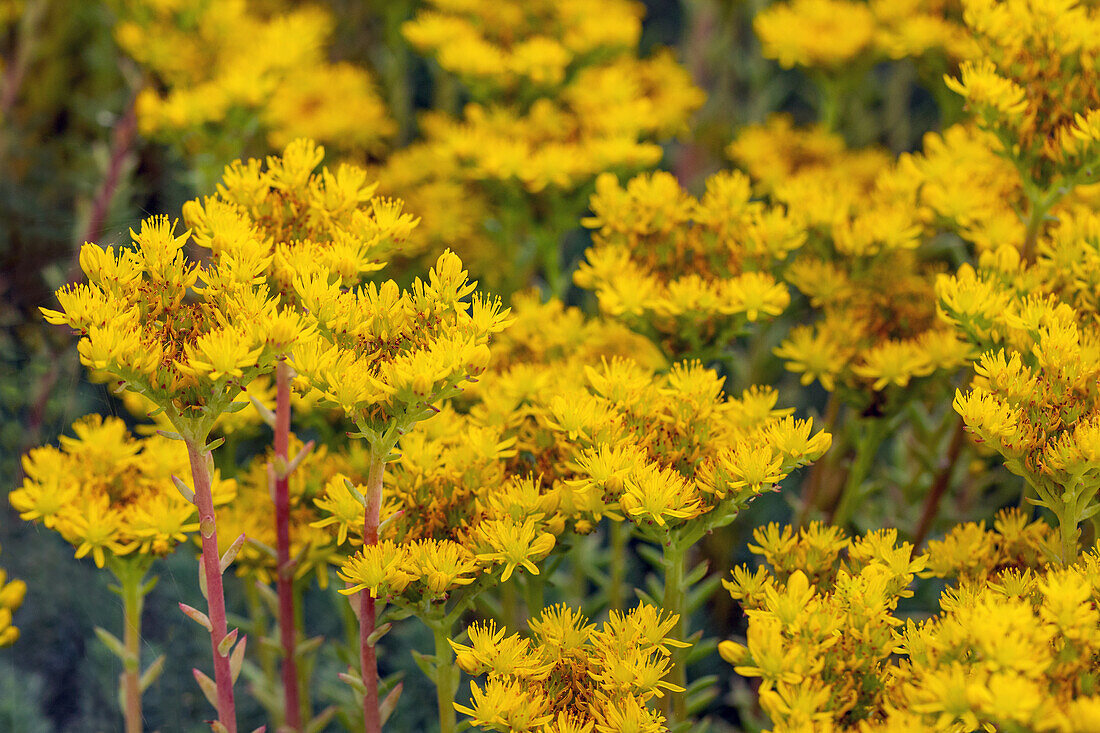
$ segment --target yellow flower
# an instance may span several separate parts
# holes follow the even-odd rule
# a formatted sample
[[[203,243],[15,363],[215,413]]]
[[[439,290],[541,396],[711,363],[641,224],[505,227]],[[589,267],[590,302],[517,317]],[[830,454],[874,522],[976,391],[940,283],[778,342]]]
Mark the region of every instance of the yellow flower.
[[[786,369],[800,374],[800,382],[804,385],[808,385],[817,379],[826,390],[832,391],[836,384],[836,376],[843,372],[851,357],[848,349],[830,339],[827,331],[805,326],[797,326],[791,330],[787,339],[774,350],[775,355],[786,360]]]
[[[944,80],[948,88],[966,98],[980,113],[987,108],[1010,119],[1018,120],[1028,108],[1025,90],[1011,80],[999,75],[993,61],[983,60],[978,62],[964,61],[960,67],[960,79],[944,75]]]
[[[867,379],[873,379],[872,390],[882,390],[891,384],[901,387],[906,387],[912,378],[929,375],[934,368],[928,357],[919,344],[911,341],[888,341],[875,346],[863,355],[862,362],[853,366],[852,370],[856,374]]]
[[[666,519],[685,520],[697,516],[701,509],[700,502],[689,482],[679,473],[648,463],[636,468],[627,476],[619,502],[624,512],[639,522],[654,523],[663,528],[667,525]]]
[[[338,574],[349,586],[339,591],[345,595],[351,595],[366,589],[375,598],[385,598],[391,595],[399,594],[412,582],[416,579],[415,568],[412,564],[406,548],[389,540],[383,540],[377,544],[365,546],[361,552],[349,558],[340,569]]]
[[[22,604],[25,597],[27,587],[23,580],[9,580],[6,571],[0,568],[0,648],[13,644],[19,637],[19,629],[12,625],[12,615]]]
[[[361,535],[364,524],[365,506],[346,486],[347,477],[342,474],[336,474],[325,484],[324,495],[314,499],[314,504],[322,514],[322,518],[312,522],[310,526],[320,528],[337,525],[337,544],[342,545],[348,540],[349,531],[357,535]],[[355,489],[361,493],[364,487],[360,486]]]
[[[874,17],[865,4],[843,0],[793,0],[788,3],[776,4],[758,14],[754,20],[754,28],[761,42],[763,54],[767,57],[777,59],[781,65],[788,68],[797,65],[834,69],[856,60],[873,45]]]
[[[439,597],[459,587],[472,583],[476,579],[467,575],[477,573],[478,568],[475,556],[460,544],[446,540],[441,541],[423,540],[409,547],[409,560],[417,575],[424,584],[430,597]]]
[[[556,540],[554,536],[546,532],[540,532],[533,518],[528,518],[521,523],[510,520],[490,520],[478,525],[475,536],[477,559],[482,562],[491,563],[505,566],[500,582],[507,582],[517,567],[522,567],[534,575],[539,575],[539,569],[534,563],[547,555],[554,547]]]

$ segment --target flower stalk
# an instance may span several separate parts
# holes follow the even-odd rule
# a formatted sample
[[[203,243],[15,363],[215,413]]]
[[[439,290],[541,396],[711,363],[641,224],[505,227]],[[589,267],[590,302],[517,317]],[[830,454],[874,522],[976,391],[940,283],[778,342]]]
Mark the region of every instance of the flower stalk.
[[[280,640],[283,651],[282,672],[285,725],[292,731],[301,730],[301,713],[296,656],[296,630],[293,573],[290,560],[289,484],[288,460],[290,425],[290,369],[285,359],[276,364],[276,410],[274,436],[275,455],[282,468],[276,472],[275,491],[275,515],[277,548],[277,590],[279,605],[279,618]]]
[[[217,540],[215,515],[211,490],[211,459],[204,442],[185,438],[192,473],[195,505],[199,515],[202,550],[201,564],[204,589],[208,605],[208,613],[217,698],[218,721],[227,733],[237,733],[232,674],[228,649],[224,654],[218,648],[227,635],[227,622],[220,557]]]
[[[664,573],[664,590],[662,606],[664,611],[677,619],[674,626],[668,632],[668,637],[680,640],[685,639],[687,627],[684,610],[686,592],[685,569],[686,550],[672,539],[663,544],[662,562]],[[672,727],[687,719],[687,696],[686,649],[675,647],[672,651],[672,667],[667,680],[680,690],[670,690],[668,694],[667,711],[668,725]]]
[[[379,681],[375,645],[371,638],[375,631],[376,619],[375,599],[369,590],[363,590],[359,596],[360,635],[359,633],[361,673],[365,690],[363,702],[366,733],[380,733],[382,726],[379,696]],[[368,475],[364,525],[364,547],[377,545],[381,506],[385,456],[389,451],[373,452]]]
[[[449,641],[453,633],[455,615],[451,614],[441,619],[427,621],[433,633],[435,650],[434,680],[436,688],[440,733],[455,733],[457,725],[456,712],[454,705],[459,683],[459,669],[454,663],[454,654]]]
[[[144,582],[151,562],[150,556],[140,554],[124,558],[112,558],[109,562],[110,570],[119,583],[117,587],[112,587],[122,598],[124,634],[122,644],[105,630],[97,629],[97,634],[120,658],[123,664],[123,672],[120,678],[120,698],[123,711],[125,733],[143,733],[142,693],[144,688],[156,678],[161,660],[151,666],[147,681],[143,681],[140,659],[141,620],[144,604],[144,598],[156,581]]]

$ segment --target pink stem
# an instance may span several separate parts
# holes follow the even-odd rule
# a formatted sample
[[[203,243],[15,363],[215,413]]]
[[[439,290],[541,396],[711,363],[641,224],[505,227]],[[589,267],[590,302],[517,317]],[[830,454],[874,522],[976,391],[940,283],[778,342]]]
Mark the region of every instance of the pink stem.
[[[79,262],[79,253],[82,245],[86,242],[96,242],[102,235],[113,199],[120,185],[125,163],[130,153],[137,130],[136,106],[132,99],[126,110],[113,127],[107,170],[93,201],[89,219],[81,240],[77,242],[70,268],[66,277],[68,282],[79,282],[82,278]]]
[[[202,543],[202,561],[206,583],[208,607],[208,617],[212,625],[211,638],[213,660],[218,701],[217,708],[219,721],[229,733],[236,733],[237,727],[236,723],[232,676],[228,654],[223,656],[218,651],[218,645],[227,635],[227,622],[214,510],[211,489],[211,477],[208,465],[208,454],[203,446],[189,439],[186,442],[194,484],[194,502],[199,514]]]
[[[362,679],[366,689],[363,701],[366,733],[380,733],[382,728],[379,697],[379,684],[376,653],[374,647],[368,640],[376,627],[375,600],[368,589],[360,592],[360,651]],[[364,528],[364,547],[377,544],[381,505],[384,464],[383,459],[373,458],[370,467],[366,500]]]
[[[293,574],[290,562],[289,480],[287,475],[277,476],[275,487],[275,513],[277,544],[277,589],[279,604],[279,618],[280,638],[284,654],[282,672],[284,692],[285,724],[290,730],[297,731],[301,729],[301,712],[295,651],[296,645],[296,624],[293,591]],[[290,385],[289,368],[285,361],[279,361],[276,368],[276,380],[277,384],[274,447],[277,458],[281,458],[284,466],[288,460],[290,424]]]

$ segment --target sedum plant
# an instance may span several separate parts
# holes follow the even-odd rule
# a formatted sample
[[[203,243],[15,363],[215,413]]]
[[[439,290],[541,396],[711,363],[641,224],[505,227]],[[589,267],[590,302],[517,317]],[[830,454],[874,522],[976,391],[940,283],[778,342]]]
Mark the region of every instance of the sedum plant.
[[[889,529],[850,539],[839,529],[815,524],[797,531],[773,524],[757,530],[751,550],[765,559],[767,567],[735,569],[726,589],[745,607],[749,624],[745,643],[723,641],[719,653],[740,675],[761,679],[759,699],[776,732],[816,728],[869,731],[1006,730],[1085,731],[1097,724],[1098,699],[1092,681],[1096,673],[1096,575],[1100,566],[1095,548],[1073,565],[1048,564],[1041,549],[1054,539],[1047,524],[1029,521],[1021,511],[999,513],[992,532],[980,524],[959,525],[942,541],[932,541],[927,554],[916,554]],[[914,576],[958,578],[940,597],[939,612],[924,620],[907,619],[898,602],[913,595]]]
[[[667,730],[664,716],[646,704],[680,688],[666,680],[671,668],[670,650],[688,645],[671,635],[678,619],[644,603],[625,613],[613,610],[599,629],[580,613],[562,604],[544,609],[529,621],[530,635],[526,638],[517,633],[508,636],[492,622],[472,625],[468,630],[469,644],[452,642],[461,669],[474,676],[487,676],[483,689],[471,681],[472,700],[469,707],[454,702],[454,708],[469,715],[472,726],[484,731],[538,730],[553,733],[581,731],[635,731],[650,733]]]
[[[693,568],[688,562],[691,549],[709,531],[730,524],[749,503],[763,492],[774,490],[790,472],[819,458],[829,447],[830,435],[822,431],[813,434],[811,420],[793,420],[790,410],[774,409],[779,395],[770,389],[749,389],[739,398],[727,398],[722,393],[723,380],[697,362],[676,365],[665,375],[656,375],[622,358],[586,369],[586,381],[550,399],[544,418],[573,448],[564,482],[574,494],[570,502],[597,520],[605,515],[616,522],[629,521],[636,535],[659,549],[651,554],[659,579],[647,597],[678,619],[671,634],[689,641],[686,616],[700,597],[692,589],[706,575],[706,563]],[[666,713],[671,726],[688,720],[686,659],[674,650],[669,681],[679,689],[670,694]]]
[[[106,566],[119,583],[114,588],[122,599],[124,640],[99,627],[95,634],[124,664],[119,686],[127,733],[142,732],[142,694],[159,676],[167,659],[163,655],[143,670],[140,663],[143,601],[157,581],[146,577],[154,561],[169,554],[200,530],[195,504],[175,489],[172,478],[186,473],[189,455],[179,443],[159,434],[135,439],[120,419],[89,415],[73,424],[74,437],[62,436],[60,449],[49,446],[34,449],[23,458],[24,484],[8,497],[24,520],[39,522],[58,533],[76,548],[76,558],[91,556],[98,568]],[[211,477],[212,505],[220,507],[234,500],[237,486],[233,480],[222,480],[216,470]],[[231,662],[239,668],[244,646]],[[192,617],[200,613],[193,608],[182,607]]]
[[[1097,331],[1089,311],[1062,303],[1044,280],[1042,268],[1024,266],[1014,248],[1002,247],[999,267],[992,255],[986,261],[992,265],[979,271],[964,266],[954,277],[942,276],[937,288],[943,315],[976,342],[989,348],[974,365],[975,377],[969,390],[957,392],[953,405],[976,440],[1000,454],[1011,472],[1025,478],[1027,499],[1053,512],[1060,529],[1060,559],[1068,565],[1078,557],[1078,525],[1100,510],[1096,499],[1100,484],[1100,465],[1096,449],[1100,418],[1097,414]]]
[[[205,692],[215,701],[218,713],[215,729],[236,733],[236,722],[230,654],[235,645],[242,657],[244,639],[227,630],[222,575],[244,538],[220,552],[212,490],[213,450],[222,442],[207,443],[215,422],[224,412],[245,408],[247,403],[235,400],[255,375],[272,371],[280,344],[295,336],[300,325],[295,315],[281,310],[261,283],[267,256],[251,228],[234,228],[226,237],[227,256],[215,267],[188,260],[182,250],[191,233],[175,234],[175,225],[165,217],[152,217],[131,233],[134,247],[118,249],[87,243],[81,250],[80,264],[89,282],[62,288],[56,293],[62,310],[42,309],[48,322],[70,327],[80,335],[80,360],[94,373],[147,397],[175,428],[165,435],[185,442],[193,481],[192,487],[179,480],[176,486],[196,508],[202,545],[200,584],[208,601],[207,613],[196,611],[191,615],[210,633],[215,680],[195,671]]]
[[[1024,239],[1017,243],[1026,260],[1034,258],[1036,241],[1052,207],[1077,185],[1092,182],[1100,138],[1100,100],[1097,96],[1096,32],[1100,24],[1100,15],[1095,8],[1070,0],[1022,1],[995,3],[988,0],[970,0],[964,3],[964,17],[977,51],[961,65],[958,76],[945,79],[949,87],[964,97],[978,127],[991,133],[999,144],[993,149],[1016,167],[1027,203],[1018,210],[1025,225]]]
[[[226,163],[254,147],[280,149],[302,136],[351,152],[379,153],[397,130],[367,70],[345,62],[330,62],[326,53],[337,19],[318,5],[280,9],[273,13],[255,0],[202,1],[197,3],[166,3],[143,0],[109,0],[119,16],[113,31],[118,45],[138,66],[146,81],[134,100],[137,122],[141,134],[176,145],[199,173],[199,191],[208,190]]]
[[[380,177],[429,214],[423,235],[452,245],[451,232],[439,226],[456,223],[472,235],[463,254],[483,280],[510,293],[539,284],[552,295],[563,298],[570,282],[562,235],[576,226],[595,178],[604,171],[627,173],[652,168],[662,157],[661,141],[683,131],[691,114],[703,103],[702,93],[669,52],[641,57],[641,6],[625,0],[600,3],[509,0],[505,2],[426,3],[401,30],[414,49],[434,60],[437,107],[421,118],[422,139],[391,157]],[[462,206],[450,211],[443,207],[458,200]]]
[[[705,196],[698,200],[683,191],[670,173],[660,172],[633,177],[624,187],[610,173],[599,176],[590,206],[594,214],[583,222],[594,230],[593,245],[573,278],[578,285],[595,293],[602,313],[620,320],[651,339],[668,358],[691,358],[708,362],[723,355],[729,343],[752,323],[779,315],[789,304],[789,292],[773,277],[773,266],[805,243],[805,228],[781,207],[770,207],[751,199],[751,184],[744,174],[724,172],[708,178]]]
[[[283,657],[283,722],[296,731],[312,713],[302,708],[296,658],[296,620],[291,551],[289,477],[311,448],[303,445],[296,456],[290,456],[292,371],[288,358],[298,339],[312,335],[314,327],[297,296],[293,281],[303,272],[319,267],[332,272],[340,285],[351,286],[384,267],[387,257],[402,244],[418,221],[403,211],[402,201],[373,196],[377,184],[367,182],[366,170],[349,164],[320,168],[326,150],[311,140],[297,139],[288,144],[280,156],[268,156],[265,165],[258,160],[239,161],[227,167],[215,195],[189,202],[184,206],[184,216],[193,229],[197,243],[210,249],[212,262],[219,264],[233,259],[232,236],[238,232],[249,232],[259,245],[253,255],[264,267],[258,278],[269,288],[285,319],[274,370],[275,392],[273,410],[250,392],[250,399],[274,430],[274,454],[269,467],[274,516],[279,631]],[[312,406],[316,398],[305,397],[306,406]]]
[[[295,277],[295,291],[317,335],[299,343],[292,354],[297,372],[321,395],[322,402],[339,407],[357,429],[350,436],[364,440],[370,458],[364,490],[357,496],[364,508],[362,537],[365,547],[378,546],[385,469],[401,436],[439,409],[433,404],[461,392],[460,384],[483,372],[489,361],[488,339],[507,325],[508,311],[496,300],[473,294],[477,284],[469,282],[460,259],[449,251],[441,255],[425,280],[417,278],[410,289],[404,291],[392,280],[351,290],[342,289],[340,275],[319,263]],[[359,593],[361,679],[367,731],[379,731],[382,725],[375,646],[377,639],[375,597],[371,592]]]

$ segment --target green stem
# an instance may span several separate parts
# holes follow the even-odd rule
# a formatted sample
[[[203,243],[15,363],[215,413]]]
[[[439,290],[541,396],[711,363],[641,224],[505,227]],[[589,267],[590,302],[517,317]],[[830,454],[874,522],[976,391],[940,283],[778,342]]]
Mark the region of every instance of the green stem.
[[[501,610],[501,624],[506,627],[513,629],[518,629],[519,625],[518,600],[515,583],[515,574],[511,579],[500,586]]]
[[[1070,521],[1069,517],[1063,516],[1059,518],[1061,546],[1061,552],[1063,565],[1070,565],[1076,562],[1078,545],[1077,540],[1077,522]]]
[[[311,719],[313,707],[310,684],[313,674],[313,659],[311,658],[300,659],[297,672],[300,697],[301,720],[307,721]],[[296,631],[298,639],[306,639],[303,611],[303,583],[298,579],[293,585],[294,597]]]
[[[885,117],[887,137],[891,150],[896,154],[908,150],[910,145],[912,116],[910,112],[913,84],[916,75],[914,65],[906,59],[892,63],[885,91]]]
[[[390,56],[385,69],[385,78],[389,100],[389,105],[397,126],[396,142],[400,145],[406,144],[412,138],[412,98],[410,90],[411,83],[409,77],[411,54],[401,32],[401,25],[410,15],[410,4],[406,2],[392,2],[387,4],[387,11],[384,15],[384,35]]]
[[[822,475],[830,461],[829,456],[825,456],[814,464],[803,486],[802,503],[796,521],[798,528],[806,525],[819,493],[822,480]],[[830,434],[835,435],[840,405],[840,401],[835,390],[829,393],[822,428]]]
[[[144,601],[143,583],[148,563],[142,561],[121,560],[116,575],[120,583],[124,620],[124,646],[125,652],[122,682],[124,706],[125,728],[126,733],[143,733],[143,719],[140,680],[140,649],[141,619]]]
[[[1047,214],[1057,200],[1058,196],[1047,195],[1034,198],[1030,197],[1030,214],[1026,225],[1025,238],[1023,245],[1022,256],[1025,261],[1029,263],[1033,260],[1038,237]]]
[[[848,523],[856,505],[860,488],[868,475],[879,448],[886,434],[884,419],[872,418],[862,422],[861,426],[863,434],[857,439],[855,455],[839,500],[830,521],[834,525],[842,527]]]
[[[247,607],[252,628],[252,637],[258,640],[266,638],[268,634],[267,615],[266,609],[261,599],[254,579],[249,578],[243,583]],[[277,671],[277,663],[273,651],[267,643],[257,643],[256,647],[262,673],[265,681],[272,690],[276,687]]]
[[[608,610],[621,610],[623,606],[623,593],[626,571],[626,554],[629,535],[629,531],[625,522],[617,521],[611,521],[609,527],[611,551],[607,597]]]
[[[538,616],[541,612],[544,606],[544,598],[545,582],[542,575],[536,575],[528,574],[524,576],[524,597],[528,619]]]
[[[685,640],[687,632],[687,623],[684,612],[685,590],[685,573],[684,566],[687,552],[674,542],[667,542],[663,547],[664,593],[662,606],[664,611],[678,617],[676,623],[667,635],[678,640]],[[667,712],[668,724],[670,728],[686,719],[686,691],[669,691]],[[687,682],[685,650],[675,647],[672,651],[672,668],[668,678],[669,682],[686,690]]]
[[[819,87],[821,94],[821,103],[819,114],[822,126],[829,132],[836,132],[840,125],[842,96],[840,86],[836,80],[823,76],[819,81]]]
[[[562,271],[561,258],[561,243],[557,235],[557,231],[553,228],[541,227],[535,237],[538,257],[551,296],[563,299],[569,282]]]
[[[456,712],[453,704],[457,693],[459,678],[459,669],[454,663],[454,653],[449,643],[455,617],[449,615],[441,619],[427,622],[433,633],[435,648],[435,676],[440,733],[455,733],[457,725]]]
[[[571,595],[575,606],[579,608],[583,606],[587,598],[588,584],[588,577],[584,564],[584,555],[585,549],[583,539],[580,535],[574,535],[574,542],[569,551],[572,571]]]

